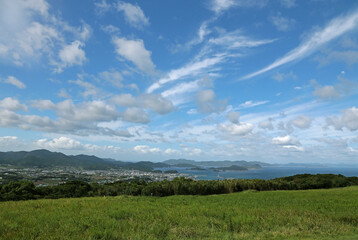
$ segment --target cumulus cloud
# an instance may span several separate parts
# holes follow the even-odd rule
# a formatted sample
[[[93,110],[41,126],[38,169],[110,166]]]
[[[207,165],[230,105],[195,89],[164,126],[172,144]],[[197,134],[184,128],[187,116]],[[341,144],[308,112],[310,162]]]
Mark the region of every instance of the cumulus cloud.
[[[75,80],[70,80],[67,82],[74,84],[75,84],[83,88],[85,90],[81,91],[81,95],[85,98],[87,98],[91,96],[98,96],[101,90],[92,84],[82,79],[83,78],[80,74],[79,76],[79,79]]]
[[[47,1],[43,0],[21,0],[16,2],[9,0],[4,0],[0,2],[0,32],[7,32],[0,36],[0,57],[19,66],[38,63],[42,60],[46,60],[49,65],[56,67],[55,71],[60,72],[66,67],[74,65],[81,65],[85,58],[84,51],[79,47],[90,37],[92,30],[88,24],[83,23],[81,27],[74,27],[63,21],[58,17],[49,14],[50,7]],[[76,39],[81,41],[74,41]]]
[[[150,74],[154,74],[155,72],[155,66],[151,58],[151,52],[149,51],[145,48],[143,40],[139,39],[134,40],[130,40],[125,38],[113,37],[112,41],[115,46],[115,50],[118,55],[131,62],[135,64],[138,68],[140,70],[146,73]]]
[[[10,84],[17,87],[18,88],[22,89],[26,88],[26,85],[15,77],[13,76],[8,76],[7,78],[2,81],[5,83]]]
[[[345,51],[332,51],[324,52],[320,55],[316,57],[315,56],[315,60],[319,63],[320,68],[321,67],[325,66],[333,62],[343,62],[350,66],[358,62],[358,51],[354,50],[347,50]]]
[[[288,135],[281,137],[275,137],[272,139],[272,143],[276,145],[280,145],[282,147],[287,149],[291,149],[299,151],[304,151],[304,149],[298,139],[292,137]]]
[[[160,114],[166,114],[174,110],[174,108],[172,102],[167,99],[163,97],[159,94],[145,94],[139,97],[139,101],[142,106],[146,108],[148,108]]]
[[[287,73],[288,74],[277,72],[271,77],[275,80],[279,82],[281,82],[287,79],[292,79],[292,80],[296,79],[296,75],[293,74],[293,72]]]
[[[219,100],[215,99],[215,94],[213,90],[209,89],[208,90],[204,90],[197,92],[196,99],[197,106],[200,113],[208,113],[224,111],[225,110],[227,105],[227,101],[225,100]]]
[[[65,91],[67,90],[63,88],[61,89],[60,90],[57,95],[58,96],[62,98],[71,98],[71,97],[67,91]]]
[[[253,130],[254,126],[250,123],[242,123],[234,124],[236,123],[231,123],[229,124],[220,124],[218,125],[218,129],[230,135],[235,135],[240,136],[245,135],[249,133]]]
[[[326,85],[322,86],[314,79],[311,80],[311,85],[314,86],[315,90],[313,91],[313,95],[321,99],[322,100],[335,100],[348,95],[358,87],[357,84],[350,81],[341,77],[337,77],[340,81],[340,82],[334,85]]]
[[[182,150],[187,154],[190,156],[195,156],[200,155],[204,152],[199,148],[183,147]]]
[[[151,148],[147,145],[138,145],[133,148],[134,151],[142,154],[153,153],[161,153],[161,149],[157,148]]]
[[[240,113],[238,112],[229,112],[227,115],[227,117],[231,123],[235,124],[239,123],[239,121]]]
[[[181,153],[181,152],[175,149],[167,148],[164,152],[165,154],[170,155],[180,155]]]
[[[58,137],[60,138],[55,138],[51,140],[45,139],[40,139],[36,141],[36,145],[37,145],[42,148],[62,149],[82,149],[84,148],[82,144],[80,142],[70,138],[66,137]]]
[[[17,99],[7,98],[0,101],[0,127],[17,127],[21,129],[57,133],[70,133],[76,135],[86,136],[91,135],[100,135],[126,137],[132,137],[133,135],[126,130],[112,129],[105,127],[101,127],[99,123],[106,122],[115,121],[121,118],[124,120],[124,117],[118,112],[114,105],[108,104],[102,101],[96,101],[84,102],[79,104],[75,104],[69,99],[55,104],[48,100],[36,100],[32,102],[32,107],[42,110],[51,110],[56,113],[57,119],[52,119],[47,116],[29,115],[24,115],[14,112],[20,110],[27,110],[26,106],[20,103]],[[131,117],[126,119],[130,121]]]
[[[40,110],[46,110],[55,109],[56,107],[56,106],[52,101],[48,100],[33,100],[31,106]]]
[[[62,72],[63,67],[68,67],[70,66],[77,65],[81,66],[86,60],[85,51],[81,48],[85,46],[84,45],[83,43],[77,40],[70,44],[65,46],[60,50],[59,54],[59,58],[61,62],[58,67],[57,72]]]
[[[138,5],[134,5],[126,2],[120,1],[117,5],[117,10],[124,13],[125,18],[126,22],[130,24],[132,26],[138,28],[149,25],[149,20],[145,15],[143,11]]]
[[[145,108],[150,109],[160,114],[166,114],[174,110],[174,108],[172,102],[158,94],[143,94],[136,98],[131,95],[132,94],[120,94],[122,95],[117,95],[113,97],[112,98],[112,102],[119,106],[135,107],[140,108]]]
[[[130,94],[122,94],[120,95],[116,95],[113,97],[112,98],[112,102],[121,107],[123,106],[126,107],[133,107],[137,105],[137,102],[135,98]]]
[[[0,108],[1,108],[12,111],[25,111],[27,110],[27,106],[23,104],[21,104],[19,100],[15,98],[9,97],[8,97],[1,100],[0,101]]]
[[[104,80],[119,88],[122,88],[123,86],[122,82],[123,78],[120,72],[118,72],[114,70],[109,70],[111,71],[106,71],[99,73],[99,77]]]
[[[46,139],[46,138],[35,141],[34,144],[36,147],[48,149],[59,150],[63,151],[64,150],[72,151],[74,150],[89,151],[93,151],[97,152],[102,151],[110,151],[111,153],[115,153],[120,150],[122,150],[118,147],[110,145],[101,146],[90,144],[84,144],[77,140],[68,137],[62,136],[61,137],[50,139]]]
[[[123,112],[122,116],[123,120],[130,122],[136,123],[140,123],[145,124],[150,122],[147,112],[140,108],[132,107],[134,108],[128,108]]]
[[[299,116],[298,116],[289,122],[291,123],[291,124],[296,127],[302,129],[306,129],[310,127],[311,125],[312,119],[310,117],[303,115]]]
[[[337,130],[343,130],[343,128],[346,128],[351,131],[355,131],[358,130],[358,110],[356,107],[352,107],[344,110],[342,116],[338,116],[330,117],[326,118],[327,126],[332,126]]]
[[[259,123],[258,127],[263,129],[272,130],[274,129],[272,122],[272,120],[270,119],[263,121]]]

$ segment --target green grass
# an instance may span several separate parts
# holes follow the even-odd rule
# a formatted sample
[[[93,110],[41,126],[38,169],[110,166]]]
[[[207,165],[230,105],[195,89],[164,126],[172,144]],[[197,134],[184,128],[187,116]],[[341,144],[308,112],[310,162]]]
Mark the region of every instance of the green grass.
[[[338,189],[294,191],[281,191],[261,192],[249,191],[225,195],[197,196],[145,197],[122,196],[48,200],[37,200],[0,203],[0,239],[283,239],[358,239],[358,187],[349,187]]]

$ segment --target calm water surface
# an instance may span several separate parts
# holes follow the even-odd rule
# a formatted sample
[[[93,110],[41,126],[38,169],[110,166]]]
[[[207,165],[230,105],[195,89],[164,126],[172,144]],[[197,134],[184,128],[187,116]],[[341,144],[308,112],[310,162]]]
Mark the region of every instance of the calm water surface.
[[[264,168],[259,170],[239,171],[235,171],[215,172],[210,169],[202,170],[189,170],[186,168],[173,167],[169,168],[159,168],[163,171],[168,170],[176,170],[180,173],[187,174],[191,176],[195,176],[199,180],[208,180],[240,178],[245,179],[270,179],[289,176],[306,173],[311,174],[341,174],[347,177],[354,176],[358,176],[358,167],[306,167],[278,166],[273,167],[262,167]]]

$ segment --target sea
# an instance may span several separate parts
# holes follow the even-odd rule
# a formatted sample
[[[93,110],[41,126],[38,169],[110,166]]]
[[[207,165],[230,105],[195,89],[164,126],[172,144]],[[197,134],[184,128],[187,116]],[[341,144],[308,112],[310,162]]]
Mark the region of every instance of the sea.
[[[216,172],[209,168],[205,168],[205,170],[190,170],[190,168],[177,167],[159,168],[158,169],[163,171],[170,170],[176,170],[180,173],[198,180],[209,180],[232,179],[265,179],[265,180],[295,175],[298,174],[340,174],[349,177],[354,176],[358,177],[358,167],[313,167],[291,166],[268,166],[261,169],[250,170],[246,171],[224,171]]]

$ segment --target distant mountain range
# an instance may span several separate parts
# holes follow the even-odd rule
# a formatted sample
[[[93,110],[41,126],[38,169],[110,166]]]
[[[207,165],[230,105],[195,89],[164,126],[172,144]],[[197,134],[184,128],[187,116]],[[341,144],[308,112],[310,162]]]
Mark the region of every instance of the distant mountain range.
[[[225,168],[235,166],[247,169],[259,169],[263,166],[269,166],[270,164],[255,161],[251,162],[240,160],[242,161],[198,161],[183,159],[171,159],[161,162],[154,163],[149,161],[131,162],[118,161],[113,159],[101,158],[91,155],[68,155],[58,152],[52,152],[47,150],[41,149],[42,150],[10,152],[0,152],[0,164],[7,164],[18,167],[36,167],[43,168],[66,167],[72,167],[87,170],[103,170],[120,168],[147,171],[152,171],[156,168],[175,167],[186,167],[190,168],[207,167],[214,167]]]
[[[14,152],[0,152],[0,164],[7,164],[18,167],[36,167],[43,168],[66,167],[71,167],[88,170],[103,170],[121,168],[128,169],[132,169],[146,171],[151,171],[155,168],[162,167],[168,167],[168,164],[160,163],[153,163],[148,161],[138,162],[127,162],[119,161],[112,159],[105,159],[94,156],[86,155],[66,155],[62,153],[58,152],[53,152],[46,150],[42,149],[28,152],[24,151]]]
[[[225,167],[238,166],[245,167],[249,169],[255,169],[260,168],[264,166],[271,166],[273,165],[267,163],[256,161],[246,161],[242,160],[234,161],[225,160],[221,161],[198,161],[183,159],[170,159],[162,162],[171,165],[188,165],[202,167]]]

